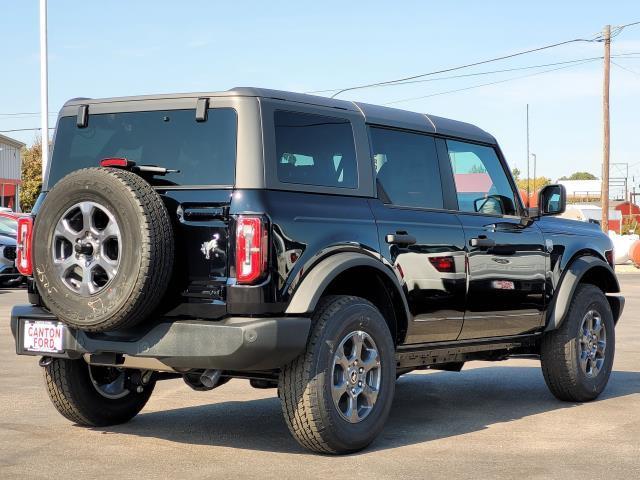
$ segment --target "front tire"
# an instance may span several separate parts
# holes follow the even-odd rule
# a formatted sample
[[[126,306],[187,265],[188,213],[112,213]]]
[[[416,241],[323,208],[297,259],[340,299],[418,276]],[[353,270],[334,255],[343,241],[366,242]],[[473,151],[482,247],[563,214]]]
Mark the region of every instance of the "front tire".
[[[371,443],[383,428],[392,404],[395,386],[395,348],[387,323],[376,307],[364,299],[352,296],[327,296],[320,301],[312,320],[312,330],[305,351],[298,358],[282,369],[279,382],[279,394],[285,419],[291,433],[301,445],[315,452],[338,454],[354,452],[363,449]]]
[[[564,321],[557,330],[545,333],[542,341],[541,356],[541,364],[545,380],[552,393],[560,400],[574,402],[585,402],[597,398],[607,385],[612,369],[615,350],[615,326],[610,306],[603,292],[595,286],[584,284],[577,287]]]
[[[47,391],[54,406],[65,418],[79,425],[91,427],[102,427],[125,423],[137,415],[147,402],[155,386],[155,381],[151,378],[139,393],[134,387],[128,387],[125,382],[130,375],[139,371],[121,370],[109,367],[91,367],[83,360],[54,359],[44,369],[44,375]]]

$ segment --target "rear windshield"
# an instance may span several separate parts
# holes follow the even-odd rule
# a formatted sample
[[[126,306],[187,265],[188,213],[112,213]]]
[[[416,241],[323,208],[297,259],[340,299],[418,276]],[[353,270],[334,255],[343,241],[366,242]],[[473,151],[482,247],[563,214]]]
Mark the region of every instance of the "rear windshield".
[[[77,128],[75,116],[62,117],[58,124],[48,184],[49,188],[71,171],[87,167],[96,167],[103,158],[125,158],[141,165],[155,165],[180,171],[165,175],[162,183],[170,185],[233,185],[235,177],[236,140],[237,122],[235,110],[228,108],[208,109],[207,122],[195,122],[195,110],[172,110],[90,115],[87,128]]]

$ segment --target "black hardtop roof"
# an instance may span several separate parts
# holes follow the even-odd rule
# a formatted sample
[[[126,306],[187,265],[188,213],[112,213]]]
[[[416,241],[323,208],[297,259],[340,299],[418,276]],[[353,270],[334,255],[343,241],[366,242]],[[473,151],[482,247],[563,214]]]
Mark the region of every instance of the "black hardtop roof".
[[[300,93],[252,87],[237,87],[223,92],[202,92],[118,97],[98,99],[76,98],[65,103],[65,107],[84,104],[126,102],[136,101],[182,99],[188,98],[241,96],[267,98],[351,111],[361,113],[368,123],[439,134],[486,143],[495,144],[496,140],[491,134],[472,124],[426,114],[418,113],[400,109]]]

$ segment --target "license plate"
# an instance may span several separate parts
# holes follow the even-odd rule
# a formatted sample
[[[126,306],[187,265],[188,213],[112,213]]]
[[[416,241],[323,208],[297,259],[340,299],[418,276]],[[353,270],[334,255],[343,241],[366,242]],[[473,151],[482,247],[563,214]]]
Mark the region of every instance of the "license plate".
[[[34,352],[57,353],[63,352],[62,341],[65,327],[63,323],[47,321],[25,321],[23,327],[23,346],[25,350]]]
[[[515,285],[513,281],[501,280],[496,280],[492,282],[493,289],[497,289],[508,290],[513,290],[515,289]]]

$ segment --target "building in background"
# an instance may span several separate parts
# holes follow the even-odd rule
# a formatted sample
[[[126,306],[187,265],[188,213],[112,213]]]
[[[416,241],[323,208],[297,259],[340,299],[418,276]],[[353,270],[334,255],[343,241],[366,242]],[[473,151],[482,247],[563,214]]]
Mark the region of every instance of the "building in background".
[[[601,188],[602,184],[601,180],[598,179],[594,180],[558,180],[558,183],[564,186],[566,190],[568,203],[582,203],[599,202],[601,198]]]
[[[602,216],[602,209],[599,203],[594,202],[581,204],[577,203],[572,204],[568,204],[564,213],[560,215],[560,217],[592,223],[600,224]],[[610,206],[609,213],[609,230],[613,231],[619,234],[621,233],[622,223],[622,212]]]
[[[10,208],[15,211],[19,211],[19,190],[21,182],[21,165],[22,161],[21,154],[21,150],[25,144],[9,137],[0,134],[0,206]]]

